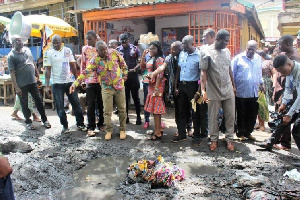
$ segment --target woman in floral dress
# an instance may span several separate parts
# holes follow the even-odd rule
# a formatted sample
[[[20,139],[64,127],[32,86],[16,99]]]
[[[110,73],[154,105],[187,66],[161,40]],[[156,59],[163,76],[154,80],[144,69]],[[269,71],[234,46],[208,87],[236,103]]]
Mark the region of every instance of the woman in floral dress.
[[[161,123],[161,115],[166,113],[165,102],[164,104],[163,95],[165,87],[165,82],[164,73],[161,73],[149,80],[148,94],[146,100],[144,108],[147,112],[152,113],[154,117],[155,129],[154,134],[149,138],[147,139],[152,140],[156,140],[161,139],[162,133],[161,128],[162,130]],[[150,74],[154,71],[160,66],[164,63],[163,54],[162,48],[160,42],[156,41],[154,41],[150,43],[150,45],[149,50],[151,58],[147,61],[146,68],[148,72],[148,74]]]

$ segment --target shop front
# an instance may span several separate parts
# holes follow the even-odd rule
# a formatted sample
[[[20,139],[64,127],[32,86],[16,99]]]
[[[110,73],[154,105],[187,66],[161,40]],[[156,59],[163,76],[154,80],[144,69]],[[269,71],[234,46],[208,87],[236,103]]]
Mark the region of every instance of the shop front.
[[[94,30],[103,40],[107,42],[111,39],[118,39],[119,35],[125,32],[129,34],[133,43],[138,43],[140,34],[146,34],[149,32],[155,33],[159,38],[163,45],[165,54],[173,41],[180,40],[186,35],[189,34],[194,36],[194,42],[195,46],[201,46],[202,42],[203,31],[208,28],[212,28],[217,31],[221,29],[226,29],[230,32],[231,38],[228,47],[233,55],[238,54],[246,46],[246,42],[250,39],[255,39],[259,42],[263,36],[263,32],[259,30],[260,24],[253,20],[247,20],[249,19],[246,7],[239,3],[230,1],[225,1],[209,0],[211,1],[187,2],[178,3],[174,2],[136,5],[132,6],[110,8],[87,11],[83,13],[84,29],[84,34],[89,30]],[[242,31],[249,39],[244,36],[243,41],[241,35]],[[251,19],[255,19],[254,15]]]

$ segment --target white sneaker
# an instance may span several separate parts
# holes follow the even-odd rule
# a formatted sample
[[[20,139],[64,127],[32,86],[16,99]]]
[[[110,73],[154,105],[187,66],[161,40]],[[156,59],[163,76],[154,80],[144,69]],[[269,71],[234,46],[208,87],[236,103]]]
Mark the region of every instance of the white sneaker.
[[[64,126],[61,132],[61,134],[67,134],[71,132],[69,128],[66,128]]]

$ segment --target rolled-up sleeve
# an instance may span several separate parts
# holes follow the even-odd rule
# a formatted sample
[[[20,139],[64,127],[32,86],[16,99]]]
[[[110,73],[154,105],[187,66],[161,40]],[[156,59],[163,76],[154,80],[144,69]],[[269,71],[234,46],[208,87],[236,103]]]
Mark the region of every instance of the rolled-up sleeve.
[[[203,53],[201,53],[200,56],[200,63],[201,69],[206,70],[208,69],[208,61],[210,58],[210,57]]]

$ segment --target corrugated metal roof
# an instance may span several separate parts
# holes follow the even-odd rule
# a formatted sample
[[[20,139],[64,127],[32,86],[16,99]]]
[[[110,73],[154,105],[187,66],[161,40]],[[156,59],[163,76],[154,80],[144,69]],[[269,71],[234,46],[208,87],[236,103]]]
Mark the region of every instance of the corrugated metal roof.
[[[253,8],[254,6],[254,4],[244,0],[237,0],[237,2],[238,2],[249,8]]]
[[[167,1],[148,2],[143,2],[135,4],[121,5],[111,6],[113,7],[107,6],[96,8],[91,9],[87,10],[76,10],[70,11],[68,12],[78,13],[82,13],[94,11],[109,10],[120,9],[133,7],[137,7],[145,5],[151,5],[162,4],[175,3],[192,2],[194,1],[192,0],[169,0]],[[207,0],[197,0],[198,2],[205,1]]]

